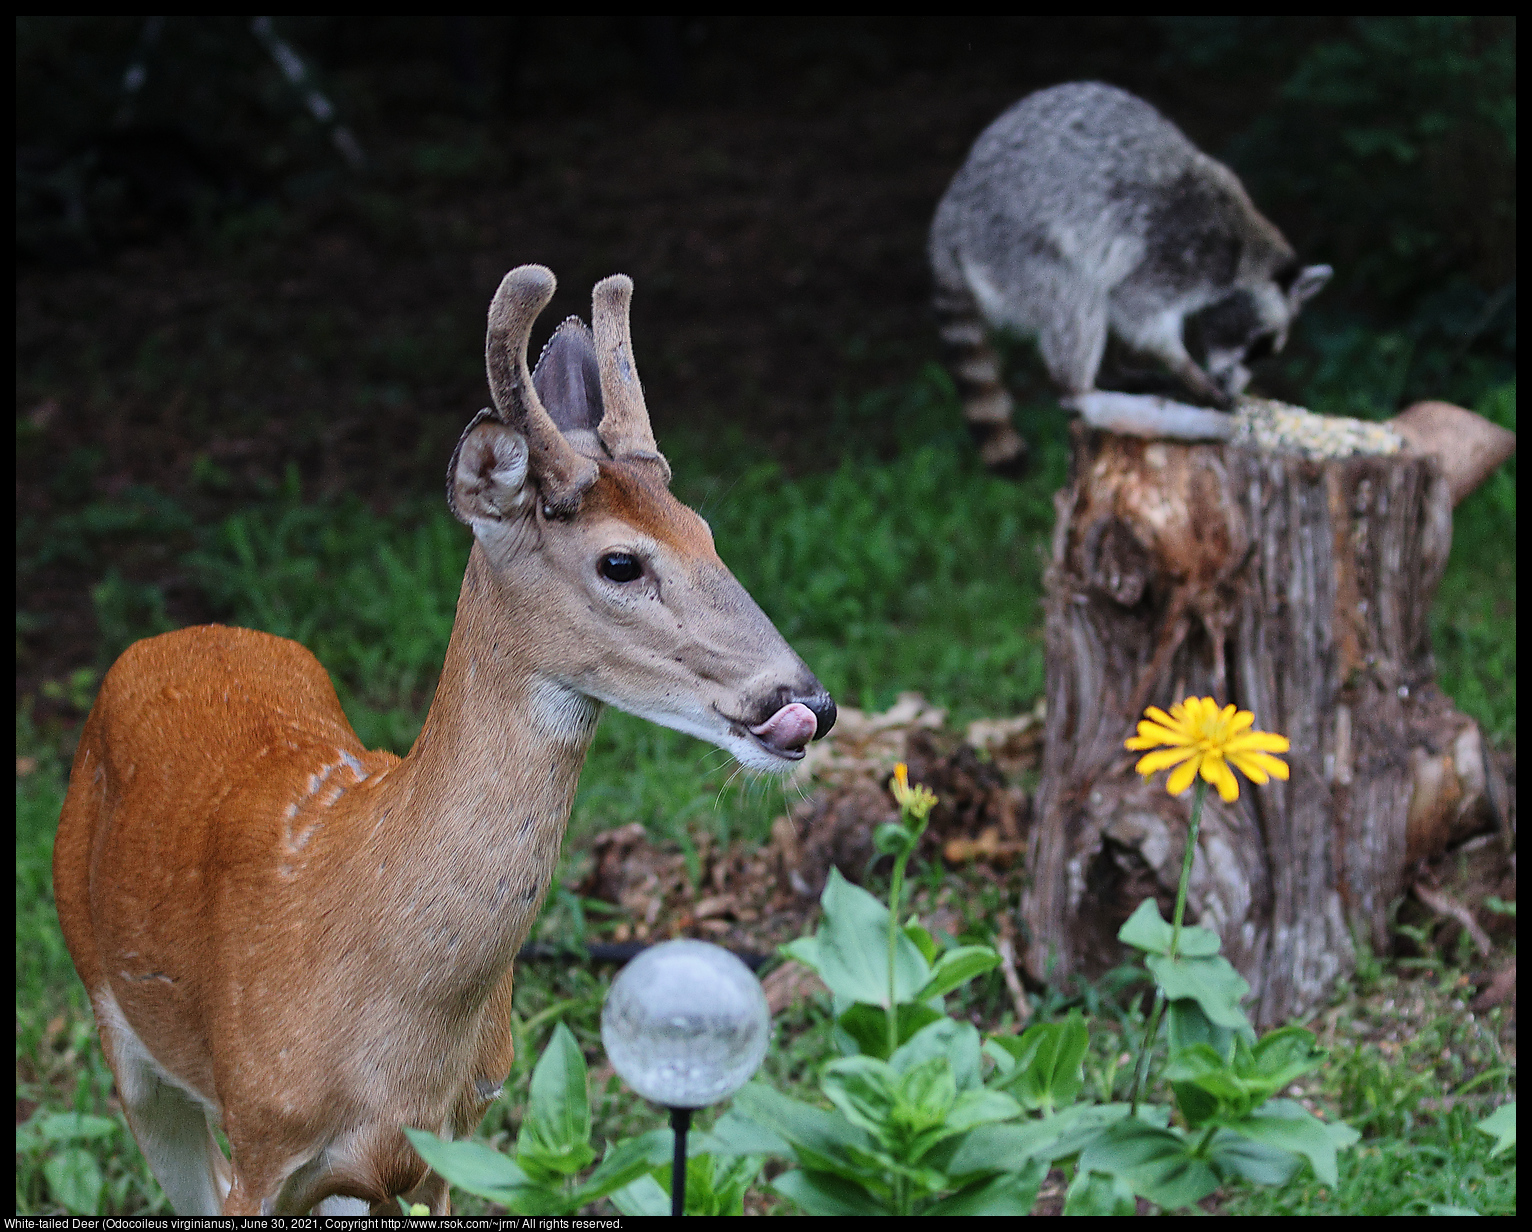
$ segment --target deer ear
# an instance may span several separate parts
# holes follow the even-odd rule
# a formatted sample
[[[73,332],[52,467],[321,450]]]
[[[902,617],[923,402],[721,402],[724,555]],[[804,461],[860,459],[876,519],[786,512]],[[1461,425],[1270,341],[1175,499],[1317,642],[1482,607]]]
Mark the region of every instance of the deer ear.
[[[598,455],[603,452],[593,435],[602,420],[603,408],[597,355],[591,330],[576,317],[572,316],[563,321],[544,347],[532,374],[534,387],[550,417],[566,438],[588,431],[592,436],[588,443]]]
[[[1295,313],[1311,298],[1318,293],[1333,275],[1333,268],[1327,265],[1312,265],[1302,269],[1294,280],[1287,293],[1291,309]]]
[[[449,507],[456,518],[476,531],[488,524],[503,522],[526,508],[537,494],[529,476],[527,443],[524,437],[512,428],[495,420],[490,410],[480,412],[464,432],[453,455],[448,472],[447,494]]]

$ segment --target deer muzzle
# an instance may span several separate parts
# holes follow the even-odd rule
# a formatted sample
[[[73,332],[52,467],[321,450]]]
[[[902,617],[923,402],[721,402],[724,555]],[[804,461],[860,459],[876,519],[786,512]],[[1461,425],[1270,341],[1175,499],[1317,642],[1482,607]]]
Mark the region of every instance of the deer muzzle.
[[[764,722],[749,729],[750,733],[772,752],[784,757],[795,759],[802,756],[804,748],[810,741],[826,734],[833,725],[836,715],[835,704],[826,694],[803,701],[795,701],[783,706]]]

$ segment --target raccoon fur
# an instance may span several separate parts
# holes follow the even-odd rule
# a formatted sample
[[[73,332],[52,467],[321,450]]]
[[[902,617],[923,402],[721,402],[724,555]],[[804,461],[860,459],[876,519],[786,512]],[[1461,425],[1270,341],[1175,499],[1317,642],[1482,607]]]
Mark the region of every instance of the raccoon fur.
[[[1107,84],[1080,81],[1040,90],[1012,106],[980,135],[937,207],[928,241],[940,331],[985,463],[1002,472],[1024,468],[1027,447],[1010,424],[1011,402],[989,334],[1001,329],[1036,338],[1043,362],[1068,406],[1094,392],[1109,332],[1130,350],[1161,361],[1194,401],[1227,409],[1249,380],[1248,363],[1281,348],[1299,308],[1331,277],[1328,265],[1302,266],[1280,231],[1258,211],[1231,170],[1196,149],[1180,130],[1145,101]],[[1187,350],[1187,321],[1194,318],[1202,365]]]

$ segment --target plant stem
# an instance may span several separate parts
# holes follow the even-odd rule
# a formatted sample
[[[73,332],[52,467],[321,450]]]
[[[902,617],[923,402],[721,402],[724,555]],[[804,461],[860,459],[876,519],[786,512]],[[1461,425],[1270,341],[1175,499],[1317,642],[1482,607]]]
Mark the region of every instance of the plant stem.
[[[896,858],[890,890],[888,946],[888,1003],[886,1016],[888,1053],[890,1057],[898,1046],[897,1009],[895,998],[895,961],[904,869],[909,855],[907,851]]]
[[[1199,777],[1196,782],[1195,792],[1173,918],[1169,958],[1173,963],[1178,955],[1187,893],[1206,790],[1206,781]],[[1136,1066],[1134,1082],[1130,1098],[1130,1115],[1136,1115],[1140,1095],[1147,1083],[1152,1049],[1166,1001],[1163,987],[1157,987],[1155,1001],[1146,1030],[1144,1045]]]
[[[901,821],[911,838],[905,850],[896,858],[891,882],[889,900],[888,963],[888,1004],[886,1013],[888,1050],[890,1057],[898,1045],[895,961],[905,867],[926,827],[928,819],[923,817],[913,819],[907,809],[901,809]]]
[[[1136,1063],[1134,1081],[1130,1096],[1130,1116],[1136,1116],[1141,1093],[1145,1088],[1150,1059],[1150,1050],[1156,1036],[1165,1001],[1163,989],[1157,987],[1155,998],[1147,1026],[1144,1044]]]
[[[1173,932],[1169,957],[1174,961],[1179,952],[1179,943],[1190,875],[1192,868],[1206,791],[1206,781],[1199,777],[1196,782],[1194,799],[1184,853],[1183,864],[1172,922]]]

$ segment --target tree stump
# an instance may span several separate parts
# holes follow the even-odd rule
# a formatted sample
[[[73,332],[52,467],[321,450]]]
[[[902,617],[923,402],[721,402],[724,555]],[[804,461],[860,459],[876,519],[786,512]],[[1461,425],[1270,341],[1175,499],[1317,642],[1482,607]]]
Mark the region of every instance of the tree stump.
[[[1434,688],[1427,617],[1451,544],[1453,490],[1438,460],[1409,452],[1316,460],[1232,444],[1144,440],[1074,425],[1071,483],[1055,497],[1058,515],[1047,578],[1047,728],[1030,850],[1031,885],[1021,908],[1030,936],[1026,965],[1049,981],[1076,971],[1093,977],[1130,957],[1115,933],[1140,900],[1152,892],[1170,918],[1193,794],[1168,797],[1160,775],[1145,783],[1123,745],[1145,708],[1198,694],[1253,711],[1256,727],[1289,736],[1291,779],[1258,787],[1241,779],[1241,798],[1230,806],[1209,791],[1189,889],[1187,918],[1219,933],[1225,954],[1252,987],[1248,1013],[1263,1028],[1307,1012],[1355,965],[1354,937],[1381,951],[1389,945],[1389,906],[1403,892],[1408,865],[1503,813],[1504,789],[1472,722]]]

